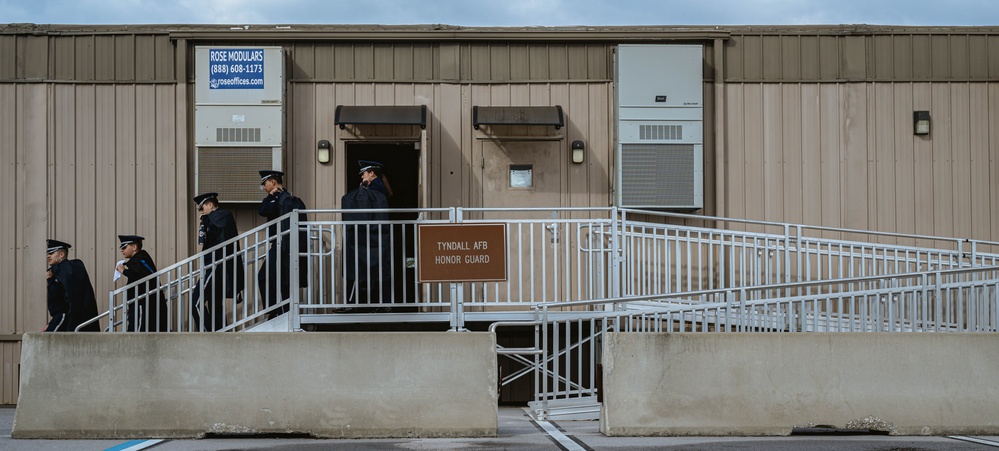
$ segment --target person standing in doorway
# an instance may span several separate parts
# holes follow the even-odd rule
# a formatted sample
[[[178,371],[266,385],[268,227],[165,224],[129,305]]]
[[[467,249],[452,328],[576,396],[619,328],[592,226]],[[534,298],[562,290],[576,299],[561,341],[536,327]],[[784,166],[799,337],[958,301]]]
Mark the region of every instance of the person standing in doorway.
[[[271,225],[268,229],[269,236],[268,240],[272,243],[268,251],[266,260],[258,271],[258,286],[266,306],[270,307],[290,298],[290,268],[291,264],[290,218],[286,218],[278,224]],[[284,172],[272,170],[260,170],[261,187],[267,194],[258,208],[258,214],[271,222],[296,210],[303,210],[307,207],[300,199],[284,188]],[[298,233],[299,253],[307,249],[306,233],[300,230]],[[307,264],[301,264],[299,270],[300,287],[307,282]],[[274,318],[288,311],[288,305],[269,312],[268,318]],[[305,221],[305,214],[300,214],[299,221]]]
[[[168,315],[165,296],[158,289],[158,281],[155,277],[128,289],[126,293],[127,305],[125,311],[127,332],[166,332]],[[136,235],[119,235],[120,244],[119,249],[125,260],[116,266],[116,270],[126,278],[126,285],[143,279],[157,271],[156,266],[151,256],[143,247],[144,237]]]
[[[47,306],[51,318],[45,330],[49,332],[64,331],[72,332],[81,324],[96,317],[98,314],[94,290],[85,266],[80,259],[68,260],[68,250],[73,246],[60,240],[48,239],[47,244]],[[94,321],[81,329],[81,331],[101,331],[98,322]]]
[[[212,252],[204,254],[202,261],[203,279],[195,289],[192,306],[193,330],[214,331],[224,328],[226,319],[224,302],[225,298],[236,298],[238,304],[245,281],[245,275],[243,261],[238,244],[234,243],[220,247],[219,245],[238,236],[238,231],[234,217],[231,212],[219,208],[218,194],[213,192],[198,195],[193,199],[201,216],[198,240],[204,251],[219,247]],[[202,289],[204,293],[204,301],[199,303],[201,297]]]
[[[348,302],[362,304],[384,304],[392,301],[391,296],[392,259],[391,226],[370,223],[389,220],[388,212],[365,212],[361,213],[343,213],[344,220],[357,223],[348,225],[345,234],[345,271],[349,289]],[[361,182],[358,188],[343,196],[341,206],[345,209],[389,209],[388,199],[392,196],[392,190],[384,174],[384,166],[379,162],[367,160],[358,160]]]

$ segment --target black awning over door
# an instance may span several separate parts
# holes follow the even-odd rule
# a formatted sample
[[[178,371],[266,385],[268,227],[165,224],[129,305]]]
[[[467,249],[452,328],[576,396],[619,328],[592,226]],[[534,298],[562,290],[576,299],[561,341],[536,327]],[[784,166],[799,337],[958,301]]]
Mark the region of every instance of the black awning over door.
[[[334,123],[342,129],[347,125],[358,125],[362,124],[375,125],[418,125],[422,128],[426,129],[426,122],[427,110],[426,105],[398,106],[363,106],[337,105],[335,112]]]

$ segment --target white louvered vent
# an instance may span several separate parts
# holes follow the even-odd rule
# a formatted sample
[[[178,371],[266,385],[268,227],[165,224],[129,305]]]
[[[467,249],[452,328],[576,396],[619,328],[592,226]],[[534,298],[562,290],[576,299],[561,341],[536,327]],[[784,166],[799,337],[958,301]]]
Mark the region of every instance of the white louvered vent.
[[[650,124],[652,125],[639,125],[639,140],[654,140],[658,141],[669,140],[679,141],[683,139],[683,129],[682,125]]]
[[[624,144],[622,151],[622,204],[630,206],[663,207],[688,206],[697,204],[696,194],[695,169],[697,164],[694,145],[680,144]]]
[[[197,186],[199,192],[219,192],[219,200],[223,202],[259,202],[263,196],[260,186],[259,170],[274,167],[275,153],[274,149],[266,147],[202,147],[197,149]]]
[[[261,142],[261,130],[259,127],[255,128],[216,128],[216,143],[257,143]]]

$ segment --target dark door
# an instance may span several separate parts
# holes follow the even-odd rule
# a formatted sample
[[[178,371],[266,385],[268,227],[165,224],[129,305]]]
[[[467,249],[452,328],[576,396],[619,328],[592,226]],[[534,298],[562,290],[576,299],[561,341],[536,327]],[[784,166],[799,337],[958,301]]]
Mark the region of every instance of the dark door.
[[[419,207],[420,157],[417,142],[347,142],[344,166],[346,185],[345,193],[359,188],[360,180],[358,160],[377,161],[385,167],[383,180],[391,188],[392,196],[388,199],[389,207],[397,209],[414,209]],[[415,282],[415,235],[413,226],[394,225],[392,233],[392,262],[392,297],[384,296],[381,302],[390,302],[394,297],[394,303],[414,302],[418,299],[419,291]],[[391,220],[415,220],[419,214],[412,212],[397,212],[389,215]]]

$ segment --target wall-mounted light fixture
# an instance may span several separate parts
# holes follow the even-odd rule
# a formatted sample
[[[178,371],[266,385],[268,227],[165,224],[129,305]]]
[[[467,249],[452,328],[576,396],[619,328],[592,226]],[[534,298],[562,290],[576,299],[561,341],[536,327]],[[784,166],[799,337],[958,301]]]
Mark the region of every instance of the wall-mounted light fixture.
[[[584,162],[585,148],[584,142],[580,140],[576,140],[571,143],[571,151],[572,163],[579,164]]]
[[[331,143],[327,140],[323,139],[323,140],[318,141],[317,148],[317,158],[318,162],[324,164],[328,163],[331,159]]]
[[[923,110],[913,112],[914,135],[928,135],[930,132],[930,115],[929,111]]]

